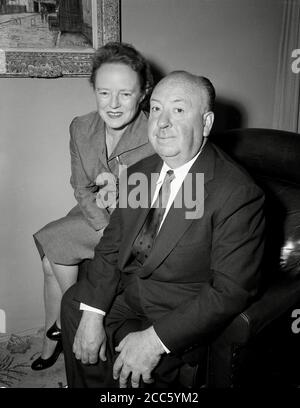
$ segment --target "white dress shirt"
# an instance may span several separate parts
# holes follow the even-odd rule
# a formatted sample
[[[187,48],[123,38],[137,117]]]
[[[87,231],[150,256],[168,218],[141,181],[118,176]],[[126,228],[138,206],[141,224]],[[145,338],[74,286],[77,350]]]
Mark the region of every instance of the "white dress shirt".
[[[174,176],[175,176],[170,185],[170,194],[163,217],[161,223],[159,227],[160,232],[161,227],[180,188],[184,180],[190,169],[200,154],[205,144],[206,140],[204,138],[204,142],[199,152],[189,161],[183,165],[177,168],[172,169],[164,162],[158,179],[156,183],[156,186],[151,205],[152,207],[158,195],[161,186],[164,180],[167,171],[172,170],[174,171]],[[87,305],[83,303],[80,303],[80,310],[85,310],[94,312],[100,314],[105,315],[106,313],[101,310]],[[157,336],[164,349],[166,353],[170,353],[170,351],[161,341],[158,336]]]

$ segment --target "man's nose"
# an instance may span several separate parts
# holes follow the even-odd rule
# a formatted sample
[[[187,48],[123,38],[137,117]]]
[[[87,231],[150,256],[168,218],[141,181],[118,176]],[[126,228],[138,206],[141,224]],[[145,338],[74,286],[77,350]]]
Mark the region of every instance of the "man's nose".
[[[170,125],[169,115],[165,112],[162,112],[158,120],[158,124],[159,128],[163,129],[169,127]]]
[[[110,101],[110,105],[112,108],[116,108],[120,106],[119,95],[117,94],[112,94]]]

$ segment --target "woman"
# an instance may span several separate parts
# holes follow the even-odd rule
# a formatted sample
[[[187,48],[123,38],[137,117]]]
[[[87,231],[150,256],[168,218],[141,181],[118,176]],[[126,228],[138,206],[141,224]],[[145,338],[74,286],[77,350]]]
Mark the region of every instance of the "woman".
[[[45,332],[41,356],[32,363],[32,370],[46,369],[55,363],[61,351],[60,304],[63,293],[77,281],[78,265],[82,260],[94,258],[94,248],[101,237],[115,203],[108,203],[103,192],[117,189],[116,185],[103,184],[103,175],[111,173],[117,178],[122,164],[128,166],[154,153],[147,136],[147,117],[142,108],[153,86],[153,81],[149,66],[143,56],[130,45],[122,43],[109,43],[96,51],[90,81],[94,88],[98,111],[74,119],[70,125],[71,179],[71,183],[78,204],[64,217],[47,225],[35,234],[34,238],[41,257],[44,274]]]

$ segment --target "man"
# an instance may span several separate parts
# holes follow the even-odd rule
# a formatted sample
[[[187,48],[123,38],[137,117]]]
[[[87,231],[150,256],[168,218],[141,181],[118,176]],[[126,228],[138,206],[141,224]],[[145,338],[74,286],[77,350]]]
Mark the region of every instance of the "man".
[[[215,118],[212,110],[215,94],[213,86],[208,79],[177,70],[162,79],[154,89],[151,99],[148,135],[157,154],[139,162],[128,170],[128,176],[144,173],[149,181],[154,173],[159,174],[153,193],[149,199],[149,208],[132,208],[129,199],[126,209],[120,205],[114,212],[89,266],[87,278],[75,285],[64,297],[62,308],[63,343],[69,387],[136,387],[152,383],[159,388],[180,383],[182,371],[197,364],[203,350],[211,338],[247,306],[257,291],[263,248],[264,219],[262,210],[263,194],[244,171],[207,140]],[[128,185],[128,198],[133,189]],[[157,205],[158,198],[166,204]],[[195,211],[191,211],[191,202],[194,203]],[[149,234],[155,224],[156,231]],[[204,175],[204,187],[202,178],[197,175]]]

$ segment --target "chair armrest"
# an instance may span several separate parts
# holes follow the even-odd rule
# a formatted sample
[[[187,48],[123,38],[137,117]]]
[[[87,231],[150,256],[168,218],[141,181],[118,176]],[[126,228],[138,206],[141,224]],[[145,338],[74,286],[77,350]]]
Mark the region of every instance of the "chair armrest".
[[[292,307],[300,303],[300,279],[283,279],[276,282],[256,301],[252,304],[243,312],[234,319],[227,327],[222,334],[222,337],[229,343],[239,344],[241,345],[246,343],[260,332],[267,326],[282,315]]]
[[[282,279],[271,286],[261,297],[235,318],[209,346],[209,358],[207,378],[207,383],[209,387],[237,387],[242,377],[240,373],[245,372],[245,362],[252,359],[251,349],[257,335],[279,318],[292,308],[300,307],[300,280]]]

